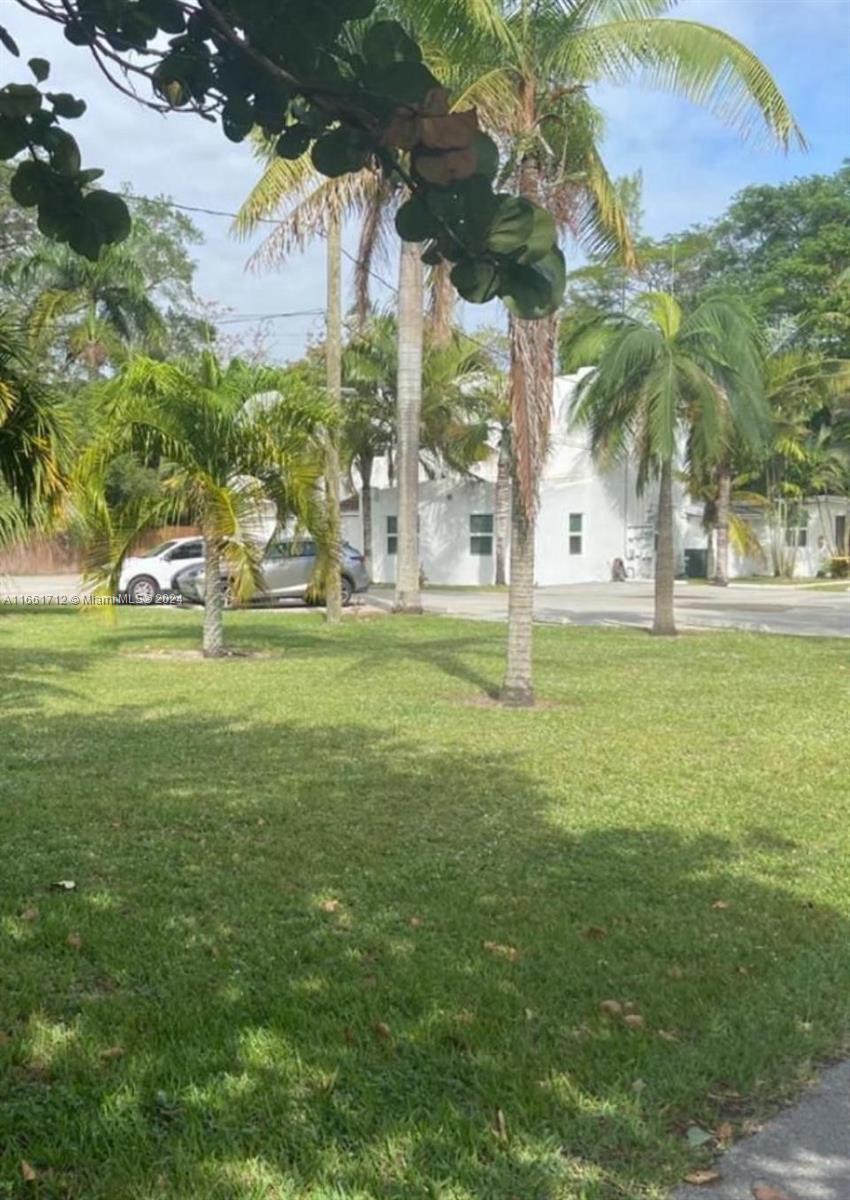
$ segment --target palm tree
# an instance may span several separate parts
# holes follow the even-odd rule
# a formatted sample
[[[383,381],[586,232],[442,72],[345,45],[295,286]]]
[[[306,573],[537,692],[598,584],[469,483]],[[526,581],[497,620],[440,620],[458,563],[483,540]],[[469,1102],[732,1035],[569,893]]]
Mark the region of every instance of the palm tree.
[[[676,462],[684,446],[689,457],[699,463],[720,462],[735,436],[754,448],[764,442],[770,424],[763,396],[760,342],[751,316],[739,302],[718,298],[706,300],[687,315],[668,293],[648,293],[636,302],[634,314],[617,314],[594,321],[576,335],[567,353],[572,364],[595,360],[595,368],[578,383],[574,407],[574,421],[589,428],[592,453],[604,465],[631,453],[638,459],[638,487],[643,490],[652,477],[658,480],[654,634],[675,635],[673,485]]]
[[[63,408],[53,393],[40,382],[24,331],[6,311],[0,309],[0,546],[22,535],[37,517],[44,517],[57,508],[63,496],[65,487],[62,461],[67,451],[67,426]]]
[[[477,104],[483,122],[507,150],[509,179],[527,199],[548,209],[559,224],[596,250],[618,249],[627,267],[633,255],[624,208],[599,156],[600,116],[587,98],[587,88],[604,82],[625,83],[636,78],[694,100],[749,131],[758,122],[783,146],[802,137],[769,72],[747,48],[724,32],[701,24],[664,18],[676,0],[416,0],[416,27],[421,39],[440,46],[448,67],[461,71],[464,63],[474,64],[476,79],[465,92],[465,101]],[[554,318],[532,322],[511,319],[511,398],[515,484],[508,659],[503,695],[507,703],[533,704],[531,666],[534,529],[539,475],[547,453],[554,370]]]
[[[38,286],[39,290],[29,315],[29,332],[35,347],[45,349],[61,324],[68,361],[81,364],[91,381],[97,379],[104,365],[126,357],[133,347],[152,348],[164,334],[164,322],[150,295],[151,285],[137,251],[122,245],[107,247],[95,263],[78,255],[63,244],[46,242],[18,268],[19,279],[25,284]]]
[[[769,547],[772,570],[777,576],[793,574],[797,546],[788,544],[787,529],[794,511],[807,499],[828,493],[845,494],[850,490],[850,440],[847,415],[850,398],[850,361],[826,356],[816,350],[780,347],[766,358],[764,369],[764,389],[774,420],[773,436],[766,452],[748,462],[750,480],[765,509],[770,537]]]
[[[222,615],[225,598],[221,569],[226,569],[235,599],[246,599],[261,582],[262,530],[266,510],[272,504],[278,524],[294,518],[326,540],[325,518],[319,488],[324,470],[324,430],[332,415],[330,406],[307,387],[299,388],[281,370],[250,370],[236,359],[224,370],[209,352],[196,364],[168,364],[141,357],[131,359],[115,378],[104,386],[107,422],[99,440],[86,452],[78,476],[79,503],[92,531],[88,575],[114,592],[121,563],[142,531],[184,517],[200,527],[205,545],[205,597],[203,655],[216,658],[225,652]],[[109,462],[126,452],[160,467],[162,482],[159,494],[111,512],[104,498],[104,481]]]

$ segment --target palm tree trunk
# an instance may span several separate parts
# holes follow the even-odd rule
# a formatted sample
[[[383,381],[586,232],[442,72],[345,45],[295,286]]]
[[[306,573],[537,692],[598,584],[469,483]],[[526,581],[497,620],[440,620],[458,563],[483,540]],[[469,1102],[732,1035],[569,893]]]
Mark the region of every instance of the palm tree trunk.
[[[363,553],[368,565],[371,565],[372,557],[372,506],[371,483],[373,464],[374,460],[372,454],[363,454],[360,458],[358,464],[361,481],[361,509],[363,548]]]
[[[525,512],[519,487],[515,485],[513,489],[507,655],[506,671],[501,692],[501,703],[511,707],[531,707],[534,703],[533,676],[533,617],[535,529],[533,520]]]
[[[341,296],[342,225],[340,210],[336,205],[332,205],[328,220],[326,342],[326,365],[328,398],[337,409],[341,403],[341,377],[342,331]],[[340,471],[336,429],[329,429],[327,437],[325,483],[329,546],[329,562],[325,582],[326,622],[336,625],[342,618],[340,565],[341,545],[340,488]]]
[[[716,551],[714,568],[713,583],[718,586],[727,586],[729,581],[729,537],[732,481],[731,472],[727,466],[723,465],[717,471],[718,490],[716,520]]]
[[[457,294],[450,278],[452,264],[445,261],[432,268],[430,283],[431,296],[429,317],[431,342],[436,345],[445,345],[450,341],[454,319]]]
[[[655,607],[652,634],[669,636],[676,634],[674,610],[674,575],[673,482],[672,459],[665,459],[662,465],[659,492],[657,522],[658,543],[655,573]]]
[[[397,526],[398,530],[397,565],[394,610],[398,612],[421,613],[419,538],[418,533],[418,490],[423,348],[423,268],[421,260],[421,247],[414,243],[402,243],[398,305],[398,381],[397,385],[398,429],[397,475],[398,499]]]
[[[511,513],[511,446],[509,425],[504,425],[500,435],[495,494],[495,584],[503,587],[507,580],[507,558]]]
[[[224,656],[225,650],[223,623],[224,589],[221,577],[221,567],[223,547],[217,539],[205,536],[204,546],[205,568],[205,604],[203,622],[203,656],[209,658]]]
[[[534,702],[532,679],[534,557],[535,530],[540,476],[548,454],[554,383],[557,316],[534,321],[510,319],[510,381],[513,481],[510,588],[508,620],[508,656],[501,696],[504,704],[531,706]],[[541,201],[540,166],[530,154],[521,163],[519,173],[519,193],[534,204]],[[536,126],[533,84],[525,81],[520,96],[520,115],[530,133]]]

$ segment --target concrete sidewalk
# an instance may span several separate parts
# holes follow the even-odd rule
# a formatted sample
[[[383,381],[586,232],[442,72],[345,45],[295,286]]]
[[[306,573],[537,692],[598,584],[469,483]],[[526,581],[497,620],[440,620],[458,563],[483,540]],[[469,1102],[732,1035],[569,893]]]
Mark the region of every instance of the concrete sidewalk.
[[[824,1071],[820,1082],[797,1105],[765,1124],[762,1131],[738,1143],[718,1160],[716,1167],[721,1176],[720,1180],[708,1186],[684,1186],[675,1192],[670,1200],[755,1200],[759,1187],[776,1189],[776,1194],[766,1193],[770,1200],[850,1200],[850,1062]]]

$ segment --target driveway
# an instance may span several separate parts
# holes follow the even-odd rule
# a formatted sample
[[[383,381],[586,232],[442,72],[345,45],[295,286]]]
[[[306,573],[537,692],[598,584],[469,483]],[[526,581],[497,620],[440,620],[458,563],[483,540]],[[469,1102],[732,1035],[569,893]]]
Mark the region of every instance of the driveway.
[[[761,632],[821,636],[850,637],[850,590],[822,592],[813,587],[773,585],[732,585],[726,589],[682,583],[676,585],[676,616],[682,628],[730,628]],[[628,583],[585,584],[539,588],[535,592],[535,614],[538,621],[563,624],[651,626],[654,590],[651,583]],[[507,595],[503,592],[437,590],[429,588],[422,597],[427,611],[494,620],[507,618]]]
[[[844,591],[819,591],[813,587],[798,586],[733,584],[725,589],[681,583],[676,584],[676,615],[681,628],[730,628],[761,632],[818,636],[850,637],[850,587]],[[535,592],[535,613],[538,621],[560,624],[651,626],[654,593],[651,583],[627,583],[585,584],[540,588]],[[46,576],[0,576],[0,611],[14,605],[54,602],[76,604],[79,594],[79,580],[73,575]],[[505,620],[508,612],[506,592],[429,589],[422,594],[426,610],[437,613],[490,620]],[[385,608],[391,607],[392,591],[377,588],[369,594],[369,602]]]

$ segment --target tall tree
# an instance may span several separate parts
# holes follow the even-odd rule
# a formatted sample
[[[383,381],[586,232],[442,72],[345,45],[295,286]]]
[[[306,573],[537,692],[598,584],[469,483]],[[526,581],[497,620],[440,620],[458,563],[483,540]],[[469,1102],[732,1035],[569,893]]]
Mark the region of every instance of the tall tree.
[[[734,121],[747,132],[759,123],[784,147],[801,135],[771,75],[751,52],[728,34],[704,25],[664,17],[673,0],[465,0],[460,4],[439,0],[417,5],[417,31],[442,45],[449,62],[474,57],[480,83],[466,93],[506,150],[510,178],[525,199],[550,211],[560,227],[573,230],[592,248],[619,249],[628,266],[633,255],[622,201],[599,156],[600,117],[587,98],[588,87],[604,82],[624,83],[636,78],[687,97]],[[535,516],[540,472],[547,453],[554,371],[555,326],[543,304],[537,314],[516,310],[515,300],[506,298],[512,313],[511,393],[515,484],[508,664],[503,691],[506,703],[533,704],[531,647]],[[453,277],[462,295],[479,300],[494,284],[481,273],[456,267]],[[526,239],[531,246],[543,220],[526,214]],[[549,257],[546,269],[564,279],[563,263]],[[542,318],[533,324],[525,321],[531,314]]]
[[[23,535],[37,516],[47,515],[60,504],[64,496],[68,451],[68,425],[65,411],[54,393],[42,383],[37,364],[33,363],[25,333],[9,314],[0,309],[0,545]]]
[[[78,472],[78,496],[89,534],[89,574],[114,591],[122,561],[142,532],[185,515],[202,529],[205,551],[205,599],[203,646],[205,656],[218,657],[225,653],[222,611],[226,599],[222,573],[226,572],[235,598],[246,599],[261,582],[260,565],[263,549],[261,530],[263,509],[271,503],[281,524],[293,516],[325,538],[326,526],[318,489],[324,470],[324,427],[334,417],[329,405],[308,388],[294,389],[292,380],[279,370],[249,370],[236,360],[224,369],[210,353],[195,364],[166,364],[142,357],[133,358],[104,388],[110,417],[99,438],[87,451]],[[105,482],[109,465],[116,455],[129,453],[161,467],[159,492],[114,510],[106,503]]]
[[[757,330],[747,310],[734,300],[708,300],[687,314],[669,293],[650,293],[640,299],[633,314],[615,314],[589,323],[574,339],[570,357],[573,364],[595,363],[595,369],[578,382],[573,419],[589,429],[592,452],[603,465],[630,454],[638,458],[638,487],[644,489],[652,478],[658,479],[654,634],[675,635],[674,596],[675,560],[673,509],[674,474],[684,447],[697,463],[721,462],[735,435],[755,448],[765,441],[769,430],[768,411],[763,399],[761,353]]]
[[[342,215],[339,206],[334,206],[329,216],[329,227],[327,245],[327,289],[325,350],[327,391],[328,401],[338,413],[341,406],[342,394]],[[329,549],[327,569],[323,579],[326,619],[329,624],[337,624],[341,621],[342,603],[339,565],[341,549],[340,474],[338,431],[335,421],[327,430],[325,485],[328,530],[327,543]]]
[[[786,345],[834,357],[850,358],[850,161],[832,175],[815,175],[780,184],[748,187],[735,196],[726,213],[716,221],[669,238],[657,248],[669,260],[674,253],[678,260],[676,294],[691,300],[714,292],[741,294],[759,321]]]

